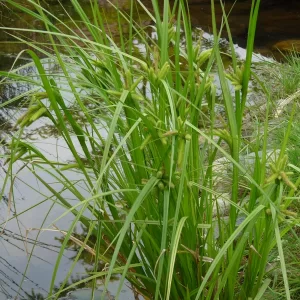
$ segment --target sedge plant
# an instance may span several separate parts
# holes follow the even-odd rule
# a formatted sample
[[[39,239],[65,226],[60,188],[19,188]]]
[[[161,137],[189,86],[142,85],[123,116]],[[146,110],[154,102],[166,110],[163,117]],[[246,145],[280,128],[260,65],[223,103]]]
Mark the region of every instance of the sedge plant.
[[[222,3],[223,15],[222,28],[217,28],[214,11],[215,1],[211,1],[214,41],[212,49],[202,50],[200,41],[193,38],[187,0],[167,1],[152,0],[152,8],[147,8],[141,0],[130,0],[130,10],[122,11],[115,5],[119,36],[117,41],[112,35],[96,0],[90,2],[92,14],[88,15],[77,0],[70,0],[80,20],[62,21],[36,1],[26,1],[36,9],[31,10],[12,0],[7,0],[8,4],[20,9],[43,24],[44,30],[14,28],[18,33],[33,32],[47,36],[48,41],[41,45],[16,34],[16,39],[27,44],[32,49],[27,51],[38,74],[35,78],[21,74],[18,69],[0,73],[7,78],[31,83],[33,89],[27,93],[28,107],[17,123],[19,130],[11,140],[11,151],[6,163],[8,170],[7,177],[13,176],[13,165],[17,160],[22,162],[50,192],[66,211],[51,224],[71,213],[75,218],[66,233],[54,267],[48,295],[56,300],[62,292],[88,281],[96,288],[99,277],[104,281],[103,300],[112,276],[119,275],[119,286],[115,294],[118,299],[125,281],[130,282],[136,295],[140,295],[146,299],[262,299],[273,279],[268,270],[270,250],[278,251],[286,299],[291,299],[281,239],[297,222],[296,216],[291,217],[284,195],[295,196],[299,180],[295,184],[291,181],[287,170],[288,158],[285,153],[293,116],[292,112],[279,154],[268,169],[268,131],[269,109],[266,110],[266,118],[251,143],[242,136],[243,119],[247,103],[254,41],[260,1],[253,0],[250,14],[246,61],[241,64],[236,58],[230,30],[230,20]],[[90,251],[93,255],[94,271],[81,281],[67,286],[68,277],[59,289],[55,289],[55,281],[63,253],[79,221],[87,228],[88,235],[80,245],[83,251],[90,236],[96,241]],[[57,128],[74,159],[69,162],[50,159],[32,143],[22,138],[23,130],[38,120],[46,120]],[[230,208],[226,217],[221,211],[216,200],[221,196],[216,187],[213,165],[219,157],[225,157],[232,167],[231,183],[226,200]],[[224,68],[218,43],[222,31],[227,31],[231,48],[232,72],[228,73]],[[42,177],[44,171],[58,182],[78,200],[77,204],[69,202]],[[254,167],[251,174],[239,163],[240,154],[246,146],[255,153]],[[60,70],[58,74],[47,73],[43,57],[56,63]],[[71,169],[78,173],[85,185],[84,190],[67,176]],[[149,16],[152,24],[142,27],[136,6]],[[219,119],[217,106],[224,107],[222,128],[216,126]],[[221,97],[217,97],[217,88],[213,76],[219,76]],[[265,91],[267,107],[271,101],[269,91],[261,84]],[[68,276],[81,257],[78,254]],[[106,264],[104,269],[98,270],[99,262]],[[78,113],[84,120],[84,126],[78,120]],[[218,73],[212,76],[213,65]],[[128,28],[125,35],[123,29],[125,23]],[[7,187],[10,182],[7,178],[4,182]],[[135,40],[139,40],[139,48],[135,44]],[[242,222],[236,222],[242,214]]]

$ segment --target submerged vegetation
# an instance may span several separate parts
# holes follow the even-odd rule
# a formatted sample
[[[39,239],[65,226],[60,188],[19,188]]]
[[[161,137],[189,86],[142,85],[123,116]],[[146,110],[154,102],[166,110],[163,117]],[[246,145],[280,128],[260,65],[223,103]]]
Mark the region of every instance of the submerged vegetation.
[[[295,158],[299,141],[294,133],[299,124],[294,121],[297,105],[300,73],[294,76],[295,82],[287,81],[283,93],[275,95],[271,85],[253,69],[252,61],[254,40],[260,0],[253,0],[250,15],[246,60],[241,62],[236,56],[227,16],[221,2],[224,13],[222,27],[217,29],[214,13],[215,1],[211,0],[213,37],[212,49],[203,49],[200,36],[193,34],[186,1],[152,1],[152,9],[148,8],[139,0],[130,0],[130,11],[123,11],[116,6],[118,35],[117,42],[107,26],[97,1],[91,1],[92,18],[88,17],[77,0],[71,1],[81,21],[61,20],[35,1],[28,0],[31,10],[11,0],[7,3],[29,14],[44,25],[42,30],[32,29],[37,34],[47,35],[49,41],[42,44],[22,39],[22,35],[14,36],[17,40],[27,43],[32,62],[7,72],[0,72],[2,85],[11,80],[28,83],[32,89],[0,105],[0,107],[22,100],[24,110],[16,122],[10,145],[10,152],[5,155],[7,171],[1,194],[7,187],[13,200],[13,184],[21,169],[26,168],[51,194],[46,200],[62,206],[66,212],[51,222],[53,226],[68,214],[75,216],[68,230],[61,231],[64,237],[50,283],[49,294],[54,300],[76,286],[88,282],[96,290],[100,277],[104,287],[103,300],[111,279],[119,275],[119,286],[115,294],[118,299],[125,281],[130,283],[136,296],[140,295],[145,299],[263,299],[274,296],[290,299],[299,292],[297,276],[290,276],[291,270],[299,265],[299,256],[296,261],[285,249],[285,239],[293,239],[299,244],[297,207],[300,169]],[[64,140],[72,159],[67,161],[45,155],[32,141],[24,138],[28,129],[43,120]],[[71,241],[80,247],[65,281],[56,289],[55,281],[63,253]],[[83,250],[88,252],[95,267],[84,279],[73,284],[67,284]],[[219,41],[222,31],[228,32],[230,66],[225,66]],[[249,103],[254,85],[257,89],[265,107],[258,116]],[[284,73],[278,75],[282,81],[300,66],[296,54]],[[140,22],[136,6],[140,6],[151,20],[150,26]],[[79,221],[85,228],[86,235],[76,239],[75,228]],[[38,74],[22,75],[22,67],[35,66]],[[60,190],[43,178],[43,173],[60,185]],[[274,129],[280,128],[280,138],[274,143]],[[290,99],[280,111],[279,98]],[[76,199],[76,203],[63,196],[66,191]],[[55,72],[48,72],[49,64],[56,64]],[[69,177],[70,171],[76,172],[77,178]],[[22,163],[20,169],[15,167],[17,161]],[[13,29],[20,32],[31,29]]]

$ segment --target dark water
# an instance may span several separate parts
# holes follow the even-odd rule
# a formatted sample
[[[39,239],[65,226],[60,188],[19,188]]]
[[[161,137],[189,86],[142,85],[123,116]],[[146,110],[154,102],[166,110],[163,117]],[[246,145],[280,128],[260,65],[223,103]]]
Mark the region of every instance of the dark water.
[[[17,40],[15,36],[17,36],[22,39],[31,40],[43,47],[41,44],[49,41],[46,35],[29,32],[0,29],[0,70],[6,70],[10,68],[17,54],[28,48],[22,41]],[[32,29],[45,30],[44,24],[40,21],[23,13],[15,8],[6,4],[0,0],[0,26],[12,28],[28,28]],[[64,7],[61,6],[58,1],[50,1],[44,1],[46,8],[50,10],[53,15],[48,18],[57,26],[61,28],[64,27],[54,17],[58,18],[62,22],[67,22],[70,27],[78,34],[80,29],[77,29],[74,24],[70,24],[70,18],[77,20],[79,19],[75,10],[69,1],[61,1]],[[118,26],[116,10],[105,1],[99,0],[102,13],[105,15],[106,29],[110,31],[117,39],[119,30]],[[141,9],[138,13],[136,9],[136,17],[141,25],[149,24],[149,17]],[[92,18],[92,13],[89,0],[84,0],[80,2],[88,17]],[[125,12],[129,11],[129,7],[130,0],[114,0],[111,2],[119,3],[119,5]],[[123,20],[122,29],[125,35],[129,26],[124,20]],[[28,5],[26,0],[17,1],[23,5],[27,5],[30,10],[35,11],[30,5]],[[143,2],[148,6],[151,0],[148,0]],[[85,31],[84,32],[89,38],[89,32]],[[65,10],[70,15],[66,16]],[[80,23],[76,24],[81,28]],[[22,57],[26,56],[25,52]]]
[[[35,205],[36,207],[8,222],[5,230],[0,237],[0,299],[11,299],[18,293],[21,299],[42,299],[47,293],[51,279],[54,264],[64,235],[53,231],[44,230],[39,237],[39,242],[34,251],[27,269],[28,254],[33,247],[38,232],[36,228],[48,228],[52,221],[64,211],[59,205],[52,206],[53,201],[40,202],[49,195],[44,187],[39,185],[34,176],[23,168],[14,184],[15,188],[14,200],[16,205],[9,208],[10,198],[8,189],[0,205],[0,227],[3,227],[7,219]],[[300,40],[300,1],[288,1],[288,5],[282,1],[263,1],[257,30],[256,51],[269,55],[276,53],[274,46],[285,41],[285,46],[290,45],[292,41]],[[53,129],[47,125],[37,123],[35,128],[31,128],[30,137],[35,139],[35,145],[50,157],[54,159],[59,156],[61,161],[67,161],[72,158],[70,153],[66,150],[66,145]],[[250,0],[237,2],[229,18],[234,39],[240,46],[245,46],[246,41]],[[18,34],[12,31],[0,29],[0,70],[8,70],[13,64],[18,53],[26,48],[24,44],[16,41],[12,34]],[[0,0],[0,24],[5,27],[35,28],[43,29],[43,25],[15,9],[6,7],[5,2]],[[203,28],[207,33],[211,31],[210,1],[204,0],[190,0],[189,5],[193,26]],[[13,123],[18,113],[14,106],[0,110],[0,137],[4,135],[9,137],[13,129]],[[77,249],[71,244],[69,250],[65,252],[58,274],[56,282],[56,286],[63,280],[72,264]],[[0,84],[0,97],[4,102],[30,88],[22,83],[14,83],[4,89]],[[117,34],[118,30],[115,10],[107,5],[106,1],[100,0],[100,4],[108,22],[109,30]],[[73,281],[80,279],[86,271],[91,269],[89,256],[86,252],[74,270]],[[48,1],[52,12],[63,21],[67,19],[61,6],[56,1]],[[23,37],[41,43],[47,41],[45,36],[23,32]],[[59,228],[67,230],[72,221],[72,216],[67,216],[56,224]],[[4,159],[0,154],[0,187],[5,175]],[[150,22],[146,14],[139,12],[140,23],[147,26]],[[70,15],[76,19],[76,14],[68,2],[64,1],[65,7]],[[125,289],[121,299],[134,299],[129,289]],[[30,62],[25,54],[15,65],[22,65]],[[131,0],[119,0],[120,5],[126,10]],[[68,177],[78,180],[78,174],[70,172]],[[216,11],[219,22],[221,18],[220,7],[216,6]],[[51,177],[43,172],[43,178],[51,182]],[[58,191],[62,188],[58,183],[51,183]],[[84,228],[78,227],[77,234],[84,234]],[[33,67],[29,66],[26,72],[35,72]],[[63,192],[65,198],[72,198],[70,194]],[[48,63],[49,71],[56,67]],[[227,1],[226,10],[230,8],[231,2]],[[50,212],[45,221],[45,212]],[[143,2],[149,6],[151,0]],[[15,165],[16,171],[22,166]],[[117,283],[112,282],[111,290]],[[123,28],[126,33],[126,23]],[[89,10],[87,4],[84,9]],[[4,150],[5,145],[0,146]]]
[[[262,0],[257,28],[255,46],[255,50],[265,55],[277,54],[276,48],[286,49],[294,46],[300,49],[300,1],[296,0]],[[238,0],[235,4],[229,16],[229,21],[234,41],[242,47],[246,47],[249,15],[252,0]],[[43,25],[22,13],[11,7],[7,7],[4,0],[0,1],[0,25],[7,27],[26,27],[44,29]],[[0,70],[9,68],[15,55],[24,49],[24,44],[17,42],[11,34],[15,34],[0,29]],[[207,32],[211,32],[211,9],[210,0],[188,0],[193,25],[202,28]],[[105,15],[111,31],[117,33],[118,29],[117,26],[115,10],[109,6],[105,0],[99,0],[100,5],[104,10]],[[55,16],[59,17],[62,21],[67,20],[65,13],[57,1],[51,1],[45,1]],[[33,33],[23,33],[21,34],[35,41],[44,42],[43,36],[39,36]],[[63,1],[64,5],[70,16],[76,19],[76,13],[68,1]],[[114,0],[113,2],[118,3],[125,11],[129,9],[130,0]],[[222,17],[222,9],[216,0],[216,17],[220,25]],[[146,14],[142,13],[137,16],[146,23],[145,24],[149,23],[149,19]],[[229,12],[234,1],[228,0],[225,4],[226,11]],[[80,1],[88,13],[89,1]],[[144,0],[143,2],[147,7],[151,7],[151,0]],[[27,2],[23,0],[18,0],[23,4]],[[126,24],[124,24],[124,29],[126,32]],[[4,60],[1,56],[6,55]]]
[[[262,0],[260,10],[257,27],[255,45],[255,50],[265,55],[277,54],[276,48],[291,47],[293,44],[300,48],[300,0]],[[246,47],[247,36],[249,16],[252,1],[248,0],[241,0],[236,2],[229,16],[229,22],[235,43],[242,47]],[[207,31],[211,31],[211,10],[210,1],[204,0],[189,0],[190,9],[193,25],[202,27]],[[219,25],[222,17],[222,11],[220,5],[216,5],[216,14]],[[226,12],[229,12],[232,6],[233,1],[225,1]]]

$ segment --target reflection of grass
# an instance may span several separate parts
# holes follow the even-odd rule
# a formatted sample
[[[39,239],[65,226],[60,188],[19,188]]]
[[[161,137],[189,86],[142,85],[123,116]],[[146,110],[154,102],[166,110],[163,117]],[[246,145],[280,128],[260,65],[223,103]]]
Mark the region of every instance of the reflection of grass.
[[[74,240],[69,240],[66,246],[67,248],[75,251],[75,255],[69,259],[73,260],[76,259],[76,253],[77,255],[81,248],[81,244],[76,243],[76,239],[82,242],[88,234],[88,232],[86,228],[82,227],[83,232],[79,234],[79,233],[74,232],[72,236],[75,238]],[[90,266],[94,259],[94,253],[90,251],[89,252],[89,248],[82,251],[81,252],[79,258],[81,260],[88,266]],[[96,241],[96,237],[91,235],[86,244],[86,245],[92,249],[95,247]],[[103,262],[99,262],[97,271],[101,271],[105,268],[105,264]],[[64,240],[64,236],[63,236],[59,238],[55,238],[59,243],[63,244]],[[103,247],[102,251],[104,252],[106,249]]]
[[[0,111],[0,134],[4,134],[9,132],[13,130],[14,130],[14,128],[12,124],[11,120],[9,120],[10,115],[5,113],[7,112],[4,110],[5,111]]]
[[[44,300],[45,298],[45,296],[44,295],[40,293],[36,293],[34,290],[33,288],[30,295],[28,292],[27,297],[26,299],[31,300]]]
[[[20,132],[44,115],[61,133],[73,157],[72,164],[61,165],[61,161],[50,161],[31,143],[16,137],[11,145],[10,165],[18,159],[27,162],[25,166],[66,210],[55,222],[72,212],[74,219],[64,237],[50,284],[50,296],[56,296],[83,284],[91,284],[95,289],[98,278],[105,278],[104,290],[116,273],[120,276],[120,284],[115,294],[119,296],[126,277],[137,293],[148,299],[261,299],[273,279],[265,271],[271,260],[270,252],[277,247],[286,298],[291,297],[281,237],[298,221],[290,212],[289,198],[298,197],[297,188],[287,172],[288,160],[286,143],[292,129],[290,120],[282,143],[278,143],[281,152],[271,165],[272,172],[267,172],[267,158],[270,110],[266,109],[264,119],[251,128],[253,139],[245,138],[242,134],[247,103],[256,20],[258,15],[259,1],[253,1],[246,61],[240,64],[232,51],[232,72],[225,71],[221,56],[216,25],[213,18],[214,42],[210,51],[202,51],[198,41],[193,40],[190,20],[183,0],[177,1],[174,7],[166,0],[161,17],[159,1],[153,0],[153,11],[143,8],[153,21],[153,36],[137,23],[133,12],[138,1],[131,1],[129,16],[116,8],[120,43],[116,43],[105,25],[105,19],[97,5],[91,7],[93,17],[87,16],[77,0],[71,0],[81,20],[81,27],[65,35],[60,29],[65,23],[61,22],[59,28],[48,20],[55,17],[35,3],[36,14],[26,11],[44,22],[63,77],[67,84],[63,92],[57,84],[58,76],[46,73],[42,62],[33,52],[29,52],[39,73],[36,83],[47,96],[42,99],[33,94],[31,105],[20,123]],[[78,252],[65,280],[57,291],[55,281],[63,254],[71,240],[76,242]],[[87,248],[92,255],[94,269],[86,278],[69,284],[73,269]],[[220,82],[222,117],[218,112],[216,102],[216,87],[210,72],[214,63]],[[77,200],[76,205],[42,177],[43,172],[57,182]],[[221,208],[222,193],[219,189],[229,178],[231,182],[223,202],[230,203],[226,219]],[[253,168],[246,174],[244,166],[239,163],[240,155],[252,151]],[[85,235],[75,238],[73,232],[79,221],[87,228]],[[221,156],[228,161],[230,172],[226,172],[222,165],[216,169],[216,159]],[[67,171],[73,167],[80,175],[80,184],[72,180]],[[145,56],[137,56],[133,44],[137,38]],[[269,91],[261,84],[268,107],[271,100]],[[73,111],[77,106],[85,120],[84,125]],[[69,99],[64,92],[71,94],[76,106],[70,106]],[[124,21],[128,24],[129,32],[124,34],[123,27]],[[224,20],[230,38],[229,26],[224,13]],[[28,45],[40,50],[39,46],[27,41]],[[53,51],[43,53],[53,59]],[[64,48],[64,54],[59,53],[60,46]],[[212,1],[212,14],[214,17],[214,1]],[[25,80],[21,75],[13,79]],[[105,267],[99,269],[100,261]],[[87,99],[94,104],[88,106]],[[230,47],[234,48],[231,38]]]
[[[62,292],[60,292],[60,297],[63,297],[67,295],[70,291],[74,291],[74,290],[83,288],[87,287],[86,283],[85,282],[77,284],[79,282],[83,279],[87,277],[86,276],[82,277],[76,276],[78,277],[71,276],[71,277],[67,283],[63,283],[63,281],[61,284],[64,284],[64,287],[67,288],[73,285],[75,287],[71,288],[70,288]],[[54,289],[54,293],[58,292],[60,289],[60,285],[59,283]]]

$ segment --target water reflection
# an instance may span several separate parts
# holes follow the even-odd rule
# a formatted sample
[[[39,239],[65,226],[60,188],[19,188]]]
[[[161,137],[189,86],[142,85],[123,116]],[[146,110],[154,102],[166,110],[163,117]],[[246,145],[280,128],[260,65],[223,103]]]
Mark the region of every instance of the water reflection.
[[[19,163],[15,164],[13,173],[17,175],[14,185],[14,192],[12,196],[8,187],[4,192],[0,215],[0,231],[5,225],[5,230],[0,237],[0,242],[4,245],[0,249],[0,256],[5,258],[0,269],[0,298],[11,299],[17,295],[19,299],[46,299],[55,262],[62,243],[65,237],[60,232],[27,230],[31,228],[48,228],[49,224],[66,210],[55,203],[56,199],[42,185],[38,183],[34,175]],[[0,136],[6,136],[8,141],[16,120],[25,112],[31,100],[33,86],[28,82],[16,82],[2,81],[0,85],[0,104],[15,98],[2,112],[2,123]],[[66,143],[61,137],[57,129],[44,118],[28,127],[23,134],[22,139],[30,139],[38,149],[53,161],[70,162],[72,158]],[[5,54],[5,59],[0,59],[0,70],[9,70],[15,59],[16,54],[27,47],[23,43],[13,42],[13,38],[8,32],[1,30],[0,35],[0,55]],[[10,26],[43,29],[43,24],[9,7],[2,10],[3,14],[0,22],[4,26]],[[84,250],[68,281],[64,286],[68,287],[86,277],[89,272],[93,271],[92,265],[94,258],[90,253]],[[55,291],[59,290],[67,275],[79,250],[79,246],[70,242],[61,262],[55,284]],[[109,31],[116,35],[119,29],[117,24],[116,11],[105,2],[101,1]],[[82,31],[76,25],[69,21],[63,9],[58,3],[51,3],[51,11],[64,22],[68,23],[77,34],[92,38],[86,31]],[[63,190],[63,186],[53,180],[50,175],[42,171],[38,171],[40,176],[66,199],[76,202],[73,195]],[[41,44],[45,41],[45,36],[27,32],[20,33],[12,32],[12,33]],[[80,182],[80,176],[75,172],[68,171],[66,175],[78,188],[82,185],[82,194],[85,194],[84,183]],[[73,218],[70,214],[55,224],[60,230],[68,230]],[[85,120],[81,114],[79,108],[72,104],[72,99],[70,99],[70,109],[79,124],[83,125]],[[57,66],[52,61],[42,60],[48,74],[58,74]],[[32,80],[37,80],[35,67],[29,64],[18,71],[32,76]],[[3,166],[6,157],[1,157],[5,151],[3,147],[0,156],[1,169],[0,170],[0,182],[4,180],[7,166]],[[83,242],[87,232],[81,227],[77,227],[74,235]],[[72,18],[76,19],[76,14],[69,2],[64,2],[65,7]],[[69,86],[55,78],[63,93],[68,93]],[[123,295],[123,299],[133,299],[132,294],[128,288]],[[99,114],[98,107],[87,99],[89,107]],[[148,22],[148,17],[139,12],[140,22]],[[17,60],[16,67],[28,62],[25,54],[24,60]],[[119,1],[123,8],[127,10],[129,1]],[[63,26],[53,17],[52,21],[62,30]],[[101,262],[98,267],[99,272],[106,266]],[[89,4],[84,8],[91,17]],[[76,288],[89,286],[85,283],[76,286]],[[127,32],[128,24],[124,23],[123,30]],[[18,215],[6,224],[6,220]],[[96,284],[102,284],[101,277]],[[48,212],[47,220],[43,217]],[[65,296],[69,290],[60,295]],[[6,272],[4,265],[9,267]],[[77,141],[76,147],[80,149]],[[92,238],[89,242],[93,245]],[[30,264],[26,264],[30,258]],[[50,197],[47,201],[42,200]],[[23,98],[18,96],[24,94]],[[33,253],[28,255],[34,249]]]
[[[3,247],[0,248],[0,257],[5,257],[5,264],[10,265],[11,272],[4,270],[0,264],[0,299],[2,294],[7,299],[11,299],[17,295],[21,299],[44,299],[47,295],[55,262],[64,237],[59,232],[49,231],[42,232],[39,236],[36,230],[28,230],[32,228],[48,228],[52,221],[64,212],[64,208],[55,203],[56,199],[37,180],[34,174],[21,163],[17,162],[14,166],[13,174],[17,175],[15,180],[13,179],[14,192],[12,193],[9,186],[5,189],[0,213],[0,231],[5,228],[0,238]],[[29,139],[46,156],[51,160],[68,163],[72,161],[73,157],[58,130],[44,118],[27,127],[22,136],[23,140]],[[18,96],[22,92],[29,93],[24,97],[15,101],[9,106],[1,110],[3,126],[0,127],[1,135],[6,136],[8,143],[13,130],[17,129],[14,125],[19,116],[25,112],[29,102],[33,85],[26,83],[6,82],[5,92],[1,101],[6,101]],[[78,252],[78,246],[70,243],[62,258],[56,282],[56,292],[59,288],[68,273]],[[73,274],[65,286],[65,288],[86,277],[88,272],[92,271],[93,258],[85,250],[74,269]],[[64,191],[62,184],[53,181],[53,177],[39,169],[37,173],[41,177],[65,198],[76,203],[77,199],[69,192]],[[67,170],[66,175],[81,192],[83,196],[88,194],[79,174]],[[3,146],[0,155],[0,181],[2,186],[6,173],[8,165],[4,165],[7,154]],[[72,103],[70,98],[70,110],[79,124],[84,125],[85,121],[78,107]],[[73,218],[71,214],[56,224],[61,230],[68,230]],[[49,73],[57,74],[57,66],[50,61],[43,60],[44,65]],[[78,227],[74,234],[83,241],[86,234],[84,228]],[[23,71],[31,74],[32,78],[36,77],[36,69],[32,67],[25,67]],[[66,94],[68,89],[64,81],[58,82]],[[98,110],[96,104],[90,104],[90,109]],[[79,142],[74,140],[75,147],[80,148]],[[99,264],[99,271],[104,268],[104,264]],[[87,284],[79,284],[79,289]],[[130,296],[126,299],[133,299],[128,289]],[[31,264],[26,266],[29,259]],[[11,220],[6,224],[7,218]],[[44,217],[48,211],[48,217]],[[30,254],[34,247],[34,252]]]
[[[26,282],[25,286],[29,284],[34,287],[35,291],[40,291],[46,294],[47,290],[40,286],[37,282],[33,280],[22,271],[17,265],[12,262],[8,256],[6,260],[3,256],[0,259],[0,265],[3,265],[0,269],[0,292],[8,298],[12,298],[18,294],[20,299],[37,299],[31,297],[27,290],[20,285],[20,279],[24,278],[25,283]],[[2,232],[0,240],[3,246],[9,251],[14,248],[26,255],[26,251],[24,248],[24,244],[26,241],[26,246],[35,245],[42,248],[46,251],[54,251],[56,254],[59,250],[58,246],[53,245],[45,243],[29,238],[25,239],[25,237],[10,230],[6,229]],[[32,257],[45,263],[50,265],[52,264],[42,257],[32,254]],[[32,293],[36,293],[32,289]]]
[[[291,41],[300,41],[300,34],[298,27],[300,20],[300,2],[296,0],[287,2],[279,0],[262,1],[259,19],[257,26],[256,43],[256,50],[264,54],[270,54],[274,53],[274,47],[280,42],[286,46]],[[5,54],[5,59],[0,59],[0,70],[8,69],[11,64],[12,56],[26,48],[22,42],[18,42],[11,34],[15,35],[41,43],[46,42],[46,37],[35,33],[25,32],[9,32],[6,30],[0,30],[0,56]],[[236,1],[234,7],[229,16],[229,21],[234,41],[245,48],[247,36],[249,14],[251,1]],[[35,18],[29,17],[13,7],[0,2],[0,25],[6,27],[45,29],[43,23]],[[209,32],[211,31],[211,13],[210,0],[188,0],[193,26],[198,26]],[[88,34],[87,38],[92,38],[87,31],[81,31],[79,23],[77,29],[74,23],[73,25],[66,15],[64,10],[58,1],[44,1],[53,14],[49,19],[62,30],[63,26],[54,18],[57,17],[67,24],[78,34]],[[99,0],[99,4],[104,13],[107,22],[106,29],[110,32],[117,38],[119,33],[116,11],[106,0]],[[139,20],[140,24],[146,25],[150,23],[149,18],[142,10],[134,16],[134,20]],[[77,13],[69,1],[64,1],[63,4],[69,15],[74,19],[78,19]],[[119,6],[127,13],[130,6],[130,0],[114,0],[112,2]],[[88,16],[92,17],[89,1],[82,1],[80,2]],[[222,17],[222,11],[220,6],[216,1],[216,9],[217,19],[220,25]],[[228,13],[234,1],[226,1],[225,6]],[[128,25],[125,21],[122,25],[122,29],[124,33],[128,32]],[[146,7],[151,7],[151,0],[144,0],[143,3]],[[19,0],[21,4],[30,6],[27,1]]]
[[[47,35],[33,32],[7,30],[0,30],[0,70],[5,70],[9,69],[16,55],[21,51],[29,48],[23,42],[17,39],[18,38],[29,40],[38,45],[49,52]],[[60,30],[66,33],[71,33],[93,40],[93,37],[89,31],[84,29],[80,21],[77,13],[70,1],[63,1],[63,6],[57,1],[45,1],[43,2],[50,11],[52,15],[48,16],[51,22]],[[33,17],[23,13],[9,4],[5,5],[0,1],[0,26],[7,27],[36,29],[39,30],[46,30],[43,22]],[[101,12],[104,16],[105,22],[104,26],[106,32],[110,32],[114,37],[115,41],[119,39],[119,27],[116,9],[105,0],[99,0],[99,4],[101,8]],[[143,10],[138,10],[138,6],[135,6],[133,19],[143,26],[150,24],[149,17]],[[113,0],[112,3],[121,7],[124,12],[129,12],[130,4],[130,0]],[[90,5],[90,1],[79,1],[89,19],[93,19],[93,13]],[[124,34],[129,33],[129,26],[128,21],[121,19],[121,27]],[[19,3],[27,6],[34,11],[34,7],[30,6],[27,1],[20,0]],[[152,0],[144,0],[143,4],[149,7]],[[43,52],[39,55],[43,58]]]
[[[31,90],[33,86],[29,84],[29,83],[17,81],[6,81],[1,83],[0,84],[0,104],[6,102],[5,107],[6,109],[9,108],[17,107],[24,103],[26,99],[22,97],[23,98],[16,99],[16,101],[10,102],[8,101],[19,96]],[[26,74],[30,74],[29,72],[27,73],[26,70],[23,70],[25,75]]]
[[[289,1],[279,0],[267,0],[265,1],[261,1],[261,5],[257,27],[255,45],[255,50],[265,55],[270,55],[277,54],[277,50],[273,47],[280,41],[289,40],[300,40],[300,31],[298,30],[300,22],[300,1],[296,0]],[[246,47],[248,27],[249,17],[249,13],[252,1],[225,1],[225,8],[228,14],[234,2],[234,6],[229,16],[229,22],[234,41],[244,48]],[[188,0],[193,24],[201,27],[208,32],[211,32],[211,8],[209,0]],[[216,13],[218,25],[221,25],[222,15],[222,10],[219,1],[216,1]]]

